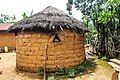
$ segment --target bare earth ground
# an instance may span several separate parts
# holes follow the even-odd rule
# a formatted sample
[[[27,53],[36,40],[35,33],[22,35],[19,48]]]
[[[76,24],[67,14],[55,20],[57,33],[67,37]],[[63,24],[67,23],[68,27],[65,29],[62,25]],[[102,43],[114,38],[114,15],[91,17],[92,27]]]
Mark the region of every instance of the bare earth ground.
[[[14,53],[0,53],[0,58],[1,56],[0,63],[0,80],[43,80],[39,78],[41,77],[36,76],[38,75],[34,73],[28,73],[24,72],[16,71],[16,61],[15,57],[16,59],[16,54]],[[88,74],[88,73],[81,76],[77,76],[76,78],[72,79],[59,79],[62,80],[111,80],[112,72],[113,74],[113,69],[105,62],[101,60],[97,59],[93,61],[97,64],[95,70],[92,72]]]
[[[93,72],[86,74],[82,76],[81,77],[83,78],[79,79],[81,78],[79,77],[76,77],[77,80],[110,80],[112,79],[112,73],[114,72],[112,68],[107,64],[107,62],[97,59],[95,61],[96,65],[97,63],[95,70]]]

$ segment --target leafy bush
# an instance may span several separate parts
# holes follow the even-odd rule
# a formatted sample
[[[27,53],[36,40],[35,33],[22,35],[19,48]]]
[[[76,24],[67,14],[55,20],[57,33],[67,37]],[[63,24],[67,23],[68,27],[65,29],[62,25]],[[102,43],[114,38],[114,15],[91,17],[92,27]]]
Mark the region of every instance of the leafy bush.
[[[63,76],[61,75],[66,75],[66,69],[64,68],[59,68],[57,72],[54,74],[58,75]]]
[[[82,75],[84,71],[91,68],[92,66],[93,68],[93,63],[91,61],[87,60],[82,64],[77,66],[69,69],[64,68],[60,68],[54,73],[52,74],[60,76],[75,77],[76,75],[77,74]],[[40,67],[38,69],[38,75],[43,75],[44,73],[44,69]],[[53,76],[49,77],[48,76],[48,80],[55,80],[57,79]]]
[[[78,66],[74,68],[78,71],[76,72],[83,72],[85,70],[83,66]]]
[[[90,62],[92,61],[86,60],[84,63],[78,66],[68,69],[63,68],[59,68],[57,72],[55,74],[60,76],[65,75],[67,75],[69,77],[75,77],[75,75],[79,73],[81,76],[83,73],[83,72],[93,66],[92,64],[94,63]]]
[[[58,80],[53,76],[49,77],[48,78],[47,80]]]
[[[67,72],[68,77],[75,77],[75,74],[79,72],[74,68],[71,69],[70,68]]]
[[[87,60],[82,64],[79,66],[84,70],[85,70],[93,66],[93,63],[91,61]]]
[[[44,74],[44,69],[41,67],[39,67],[37,71],[37,73],[39,76]]]

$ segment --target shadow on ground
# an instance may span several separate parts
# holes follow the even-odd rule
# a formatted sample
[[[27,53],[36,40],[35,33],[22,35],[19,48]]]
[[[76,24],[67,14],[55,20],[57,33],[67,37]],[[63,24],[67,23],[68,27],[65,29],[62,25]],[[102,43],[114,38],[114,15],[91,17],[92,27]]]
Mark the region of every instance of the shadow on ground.
[[[86,61],[88,64],[83,66],[87,67],[86,68],[84,72],[82,73],[85,74],[89,74],[95,72],[95,70],[97,66],[96,61],[95,63],[95,58],[88,58],[90,59],[86,59]]]

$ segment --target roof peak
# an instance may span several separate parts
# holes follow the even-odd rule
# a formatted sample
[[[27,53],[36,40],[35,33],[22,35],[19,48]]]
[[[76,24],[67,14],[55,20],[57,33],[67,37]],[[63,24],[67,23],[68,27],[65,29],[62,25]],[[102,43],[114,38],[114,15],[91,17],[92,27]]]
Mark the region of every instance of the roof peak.
[[[50,4],[48,7],[45,8],[47,8],[52,7]]]
[[[49,6],[47,7],[42,11],[39,13],[54,13],[54,14],[58,13],[64,15],[68,15],[62,11],[63,10],[57,9],[58,8],[51,6]]]

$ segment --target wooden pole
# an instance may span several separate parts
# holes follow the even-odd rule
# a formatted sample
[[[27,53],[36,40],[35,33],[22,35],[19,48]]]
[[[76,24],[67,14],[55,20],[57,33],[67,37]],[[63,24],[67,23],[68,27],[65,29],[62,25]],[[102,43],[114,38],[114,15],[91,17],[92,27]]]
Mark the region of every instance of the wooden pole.
[[[118,80],[120,80],[120,71],[118,74]]]
[[[48,46],[46,44],[45,48],[44,61],[44,80],[46,80],[46,66],[47,54],[47,50]]]

